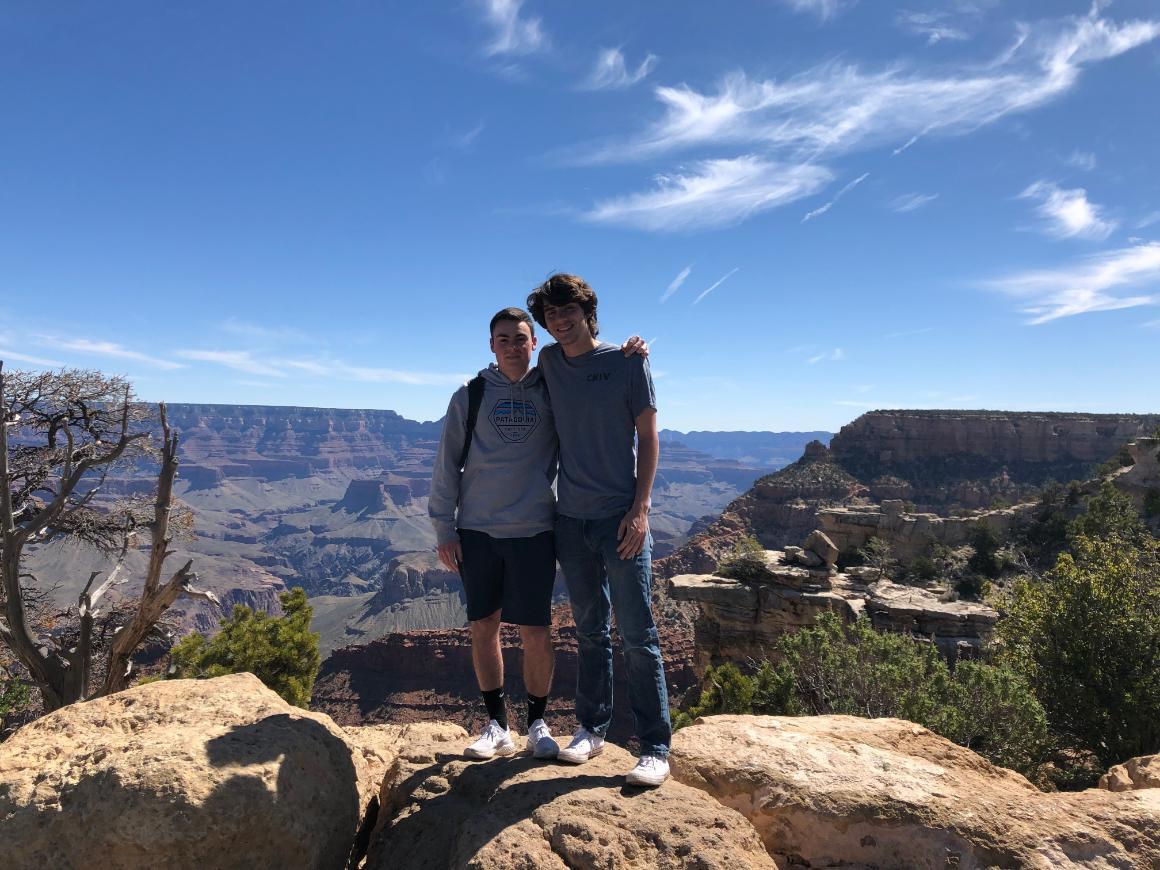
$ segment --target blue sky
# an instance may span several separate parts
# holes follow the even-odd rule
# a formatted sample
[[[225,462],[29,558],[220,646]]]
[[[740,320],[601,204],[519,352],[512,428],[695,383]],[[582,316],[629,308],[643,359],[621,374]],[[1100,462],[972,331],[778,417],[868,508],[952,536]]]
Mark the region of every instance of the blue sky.
[[[451,388],[488,361],[486,321],[556,269],[583,274],[600,294],[602,336],[615,341],[637,331],[653,341],[661,426],[680,429],[836,429],[869,408],[923,407],[1156,412],[1160,396],[1160,9],[1152,2],[847,2],[820,0],[671,4],[473,0],[456,3],[139,2],[53,3],[3,0],[0,15],[0,356],[9,367],[84,366],[130,375],[146,400],[387,408],[421,420],[441,417]]]

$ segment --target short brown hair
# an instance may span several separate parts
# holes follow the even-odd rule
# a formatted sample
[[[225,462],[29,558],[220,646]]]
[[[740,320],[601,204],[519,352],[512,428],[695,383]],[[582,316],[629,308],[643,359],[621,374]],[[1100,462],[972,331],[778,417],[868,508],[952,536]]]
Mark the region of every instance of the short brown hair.
[[[520,322],[528,324],[531,335],[534,339],[535,334],[534,325],[531,318],[527,312],[522,309],[515,307],[508,307],[501,310],[494,315],[489,324],[489,334],[493,334],[497,323],[504,321]]]
[[[596,312],[598,303],[597,295],[583,279],[576,275],[564,273],[557,273],[552,275],[543,283],[534,289],[527,299],[527,306],[537,322],[546,329],[547,327],[544,315],[544,304],[560,307],[571,303],[577,303],[581,308],[591,335],[595,338],[599,332]]]

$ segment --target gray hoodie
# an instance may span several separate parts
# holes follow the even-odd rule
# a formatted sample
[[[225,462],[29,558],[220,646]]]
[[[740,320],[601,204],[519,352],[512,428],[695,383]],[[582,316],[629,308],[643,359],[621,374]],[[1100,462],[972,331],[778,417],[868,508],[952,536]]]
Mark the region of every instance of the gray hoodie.
[[[485,380],[485,388],[467,461],[462,472],[457,466],[464,442],[468,400],[466,384],[455,392],[449,403],[433,472],[428,511],[440,545],[457,539],[456,528],[472,529],[500,538],[528,537],[553,529],[555,502],[553,486],[557,468],[558,440],[546,386],[538,369],[533,366],[520,382],[511,382],[494,363],[479,373]]]

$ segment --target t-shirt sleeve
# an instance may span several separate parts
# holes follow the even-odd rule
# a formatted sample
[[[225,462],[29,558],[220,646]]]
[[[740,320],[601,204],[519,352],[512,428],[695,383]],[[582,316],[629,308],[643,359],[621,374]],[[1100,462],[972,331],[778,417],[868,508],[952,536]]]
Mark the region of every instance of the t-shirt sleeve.
[[[637,355],[629,358],[632,367],[630,371],[630,390],[629,401],[631,413],[634,420],[644,411],[649,408],[657,409],[654,385],[648,360]]]

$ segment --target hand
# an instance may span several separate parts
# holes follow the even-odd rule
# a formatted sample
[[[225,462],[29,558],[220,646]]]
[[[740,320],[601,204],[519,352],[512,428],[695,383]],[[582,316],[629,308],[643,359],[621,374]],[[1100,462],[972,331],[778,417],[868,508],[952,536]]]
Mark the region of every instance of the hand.
[[[618,545],[617,551],[619,558],[624,559],[634,558],[642,552],[649,531],[648,514],[648,509],[634,506],[619,524],[617,533]]]
[[[647,359],[649,356],[649,345],[639,335],[633,335],[626,340],[621,347],[622,353],[627,357],[637,354]]]
[[[437,545],[437,550],[440,562],[449,570],[459,573],[459,567],[463,559],[463,554],[460,540],[456,540]]]

